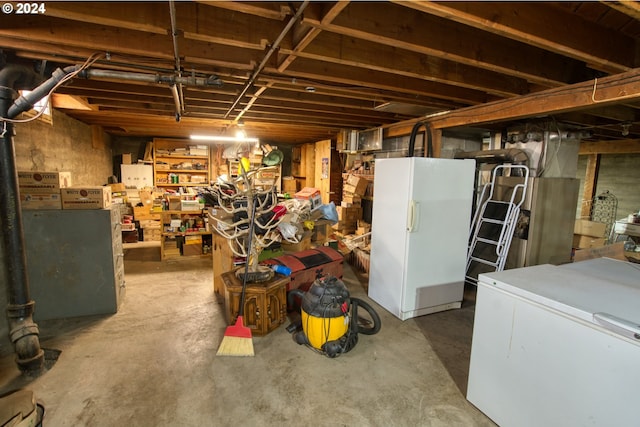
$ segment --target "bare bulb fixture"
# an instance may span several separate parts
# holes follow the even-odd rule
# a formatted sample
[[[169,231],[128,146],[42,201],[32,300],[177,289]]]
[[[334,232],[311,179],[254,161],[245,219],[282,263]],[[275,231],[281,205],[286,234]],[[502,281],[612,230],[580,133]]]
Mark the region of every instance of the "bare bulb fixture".
[[[622,130],[621,132],[622,136],[628,136],[629,134],[629,129],[630,131],[631,124],[627,123],[623,124],[622,125]]]

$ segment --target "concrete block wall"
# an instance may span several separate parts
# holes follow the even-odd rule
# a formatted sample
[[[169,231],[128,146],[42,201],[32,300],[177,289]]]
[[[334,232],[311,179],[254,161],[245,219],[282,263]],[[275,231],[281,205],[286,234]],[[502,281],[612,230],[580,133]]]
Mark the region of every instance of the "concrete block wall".
[[[18,170],[60,171],[71,171],[73,185],[102,185],[107,183],[108,177],[112,175],[112,151],[110,137],[103,132],[99,141],[94,141],[91,127],[72,118],[56,110],[53,110],[52,124],[37,120],[22,124],[17,124],[14,128],[16,132],[14,139],[16,154],[16,161]]]
[[[611,193],[617,198],[618,204],[616,218],[619,219],[625,218],[631,213],[637,213],[640,209],[640,154],[614,154],[601,155],[598,180],[596,191],[596,195],[608,190]],[[577,178],[581,179],[580,190],[578,200],[579,202],[576,211],[576,218],[580,217],[581,204],[584,191],[584,184],[587,161],[587,156],[579,156],[577,172]]]
[[[16,162],[18,170],[58,171],[69,171],[72,175],[72,184],[77,185],[102,185],[107,183],[108,178],[112,173],[112,154],[110,138],[104,133],[96,145],[94,140],[91,127],[53,109],[52,124],[39,120],[26,123],[19,123],[14,126],[15,132],[14,142],[16,155]],[[0,265],[0,355],[8,354],[13,352],[13,347],[8,337],[9,333],[6,317],[7,297],[6,268],[4,260]],[[5,260],[13,254],[4,254],[0,244],[0,259]]]

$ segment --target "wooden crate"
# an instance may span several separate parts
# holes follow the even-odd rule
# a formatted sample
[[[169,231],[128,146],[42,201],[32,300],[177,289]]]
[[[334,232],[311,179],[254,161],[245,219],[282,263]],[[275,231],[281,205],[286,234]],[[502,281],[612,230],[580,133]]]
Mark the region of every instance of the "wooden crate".
[[[272,331],[285,322],[287,310],[286,291],[290,281],[289,277],[276,275],[272,280],[260,283],[251,283],[247,285],[244,308],[244,325],[251,329],[253,335],[262,336]],[[228,324],[235,324],[237,318],[242,289],[242,283],[236,276],[235,271],[230,271],[222,274],[224,289],[225,316]]]

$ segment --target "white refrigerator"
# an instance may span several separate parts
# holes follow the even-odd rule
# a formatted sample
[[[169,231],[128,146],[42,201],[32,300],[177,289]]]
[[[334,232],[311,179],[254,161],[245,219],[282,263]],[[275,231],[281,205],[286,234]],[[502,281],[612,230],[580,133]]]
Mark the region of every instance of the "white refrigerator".
[[[558,266],[542,265],[479,275],[467,394],[467,399],[500,426],[613,426],[620,427],[640,425],[637,408],[640,392],[640,264],[602,258]]]
[[[375,165],[370,264],[368,296],[401,320],[436,312],[460,307],[463,297],[466,260],[474,186],[475,160],[462,160],[407,157],[409,158],[377,159]]]

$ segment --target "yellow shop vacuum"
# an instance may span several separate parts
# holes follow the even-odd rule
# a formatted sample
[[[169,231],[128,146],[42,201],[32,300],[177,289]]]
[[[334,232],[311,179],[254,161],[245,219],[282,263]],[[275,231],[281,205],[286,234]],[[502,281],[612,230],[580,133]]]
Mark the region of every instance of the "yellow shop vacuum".
[[[291,290],[288,294],[288,307],[300,307],[300,320],[289,325],[287,329],[293,336],[294,341],[300,344],[304,344],[318,352],[332,358],[349,351],[357,344],[359,333],[370,335],[377,333],[381,328],[380,318],[370,305],[361,299],[351,297],[348,290],[342,281],[333,276],[322,276],[317,278],[306,292],[300,289]],[[366,313],[357,314],[360,306]]]

